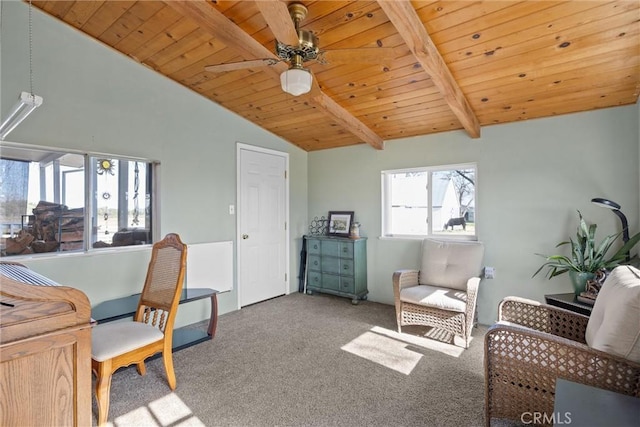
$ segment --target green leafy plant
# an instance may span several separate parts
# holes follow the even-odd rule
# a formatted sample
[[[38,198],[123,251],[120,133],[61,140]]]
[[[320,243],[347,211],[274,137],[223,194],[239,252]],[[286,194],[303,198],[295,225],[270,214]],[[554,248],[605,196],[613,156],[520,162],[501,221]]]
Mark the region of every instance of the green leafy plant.
[[[595,237],[597,226],[596,224],[587,225],[579,210],[578,213],[580,221],[578,226],[575,240],[571,238],[556,245],[556,248],[570,244],[570,256],[535,254],[547,259],[533,275],[533,277],[547,267],[547,275],[549,279],[569,271],[594,273],[602,269],[610,270],[621,264],[624,264],[628,253],[640,240],[640,232],[631,238],[616,252],[609,258],[607,254],[617,239],[621,236],[623,232],[607,236],[598,244]]]

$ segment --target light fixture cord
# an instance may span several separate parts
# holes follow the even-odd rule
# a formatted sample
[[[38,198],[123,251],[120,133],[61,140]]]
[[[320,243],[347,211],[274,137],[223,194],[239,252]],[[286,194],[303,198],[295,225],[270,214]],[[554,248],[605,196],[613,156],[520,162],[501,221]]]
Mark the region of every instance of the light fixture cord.
[[[32,54],[32,0],[29,0],[29,15],[28,13],[29,21],[29,63],[30,85],[30,92],[35,104],[35,97],[33,87],[33,77]]]

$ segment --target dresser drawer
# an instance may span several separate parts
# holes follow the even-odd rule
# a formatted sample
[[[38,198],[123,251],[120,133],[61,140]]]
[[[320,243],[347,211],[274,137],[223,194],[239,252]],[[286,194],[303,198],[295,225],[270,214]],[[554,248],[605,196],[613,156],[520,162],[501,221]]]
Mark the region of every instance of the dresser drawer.
[[[322,286],[322,276],[320,272],[309,271],[308,273],[307,280],[307,286],[315,287],[317,288],[321,288]]]
[[[318,240],[312,239],[308,239],[307,242],[307,253],[310,254],[320,254],[321,250],[321,242]]]
[[[321,271],[321,259],[319,255],[309,255],[308,258],[308,269],[310,270]]]
[[[323,272],[353,276],[354,272],[354,265],[353,260],[349,259],[344,259],[333,257],[322,257],[320,261],[321,267],[321,271]],[[310,269],[314,269],[314,267],[310,266]]]
[[[350,242],[340,242],[339,245],[339,252],[341,257],[344,258],[353,258],[353,244]]]
[[[350,277],[342,276],[340,282],[340,291],[348,293],[354,293],[355,289],[355,282],[353,277]]]

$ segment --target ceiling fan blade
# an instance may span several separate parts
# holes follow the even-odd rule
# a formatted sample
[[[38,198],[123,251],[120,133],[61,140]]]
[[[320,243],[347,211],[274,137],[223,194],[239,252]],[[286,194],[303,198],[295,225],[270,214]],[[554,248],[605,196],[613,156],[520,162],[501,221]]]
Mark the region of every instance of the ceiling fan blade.
[[[341,64],[364,63],[369,63],[378,64],[387,62],[393,59],[398,55],[394,48],[373,48],[333,49],[322,51],[319,58],[319,62],[325,62],[329,64]]]
[[[257,6],[272,32],[277,40],[282,43],[293,46],[297,46],[299,43],[298,35],[286,4],[278,0],[260,0],[255,2]]]
[[[262,66],[270,66],[282,62],[275,59],[269,58],[264,58],[262,59],[251,60],[228,63],[205,66],[205,71],[210,72],[223,72]]]

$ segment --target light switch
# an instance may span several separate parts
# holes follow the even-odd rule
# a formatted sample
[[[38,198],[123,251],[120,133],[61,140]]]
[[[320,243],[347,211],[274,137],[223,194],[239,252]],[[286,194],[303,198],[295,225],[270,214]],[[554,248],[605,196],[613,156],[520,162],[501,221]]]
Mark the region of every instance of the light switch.
[[[229,213],[230,215],[234,215],[235,213],[235,207],[232,203],[230,206],[229,204]]]

